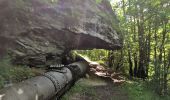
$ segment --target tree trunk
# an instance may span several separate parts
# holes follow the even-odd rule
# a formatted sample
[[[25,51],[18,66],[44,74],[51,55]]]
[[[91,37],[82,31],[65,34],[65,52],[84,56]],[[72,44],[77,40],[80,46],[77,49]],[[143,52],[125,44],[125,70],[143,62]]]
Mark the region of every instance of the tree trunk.
[[[108,65],[110,69],[113,65],[114,59],[114,55],[112,50],[111,49],[108,53]]]
[[[144,31],[143,22],[140,22],[139,20],[137,21],[138,25],[138,32],[139,42],[138,40],[139,44],[139,60],[138,64],[139,62],[138,73],[138,77],[141,78],[145,79],[146,75],[146,74],[145,70],[146,72],[145,64],[145,57],[146,51],[145,53],[144,41],[143,43],[144,39]],[[142,19],[141,15],[140,18],[141,19]]]
[[[129,74],[131,79],[133,76],[133,68],[132,70],[133,64],[131,58],[131,52],[129,47],[128,52],[128,56],[129,68]]]
[[[151,38],[151,26],[149,24],[149,33],[146,39],[147,39],[146,42],[146,48],[147,50],[146,61],[147,59],[146,64],[146,77],[148,77],[148,73],[149,67],[150,57],[151,45],[150,46]]]
[[[123,49],[121,49],[120,59],[116,67],[116,71],[118,71],[123,65]]]
[[[134,77],[137,77],[137,72],[138,68],[137,70],[138,66],[138,63],[137,58],[138,60],[137,55],[138,54],[134,53]]]

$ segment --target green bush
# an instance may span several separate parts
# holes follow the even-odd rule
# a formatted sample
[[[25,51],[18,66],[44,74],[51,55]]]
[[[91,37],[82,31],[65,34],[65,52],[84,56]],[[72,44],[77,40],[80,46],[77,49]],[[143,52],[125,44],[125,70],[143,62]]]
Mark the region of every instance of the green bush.
[[[150,85],[153,85],[149,83],[151,82],[141,81],[127,81],[123,86],[124,91],[126,91],[128,93],[129,97],[130,100],[170,100],[170,97],[168,96],[161,96],[157,94],[154,90],[155,89],[150,88],[153,87]]]
[[[6,57],[7,58],[2,59],[0,62],[0,88],[2,88],[5,84],[13,82],[11,83],[14,83],[19,82],[23,80],[27,79],[35,75],[30,68],[29,68],[25,66],[15,66],[10,63],[10,59]]]

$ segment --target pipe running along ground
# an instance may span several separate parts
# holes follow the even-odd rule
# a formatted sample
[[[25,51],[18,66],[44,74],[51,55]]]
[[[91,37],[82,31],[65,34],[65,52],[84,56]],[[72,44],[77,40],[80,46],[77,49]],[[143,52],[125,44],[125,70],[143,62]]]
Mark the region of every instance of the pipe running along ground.
[[[63,67],[60,69],[53,69],[47,72],[43,75],[41,76],[37,76],[14,85],[0,90],[0,100],[49,100],[54,97],[58,97],[62,95],[67,89],[73,85],[76,80],[85,75],[85,74],[88,69],[89,64],[85,61],[80,61],[82,62],[76,62]]]

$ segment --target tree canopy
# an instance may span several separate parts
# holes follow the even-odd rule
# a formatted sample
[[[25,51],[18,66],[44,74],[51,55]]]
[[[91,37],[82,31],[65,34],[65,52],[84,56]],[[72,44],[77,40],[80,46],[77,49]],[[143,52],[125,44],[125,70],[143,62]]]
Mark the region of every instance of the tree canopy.
[[[80,53],[87,54],[91,59],[96,60],[100,60],[102,59],[96,59],[97,56],[97,58],[101,58],[102,55],[108,63],[108,65],[112,67],[116,70],[120,70],[129,73],[130,78],[137,77],[137,78],[141,78],[144,80],[148,80],[155,85],[155,90],[160,94],[165,95],[167,94],[168,86],[168,82],[170,79],[170,68],[169,70],[170,64],[170,1],[168,0],[111,0],[111,2],[113,10],[116,14],[119,21],[119,26],[120,26],[123,39],[123,47],[121,50],[115,51],[107,51],[103,50],[78,52]],[[96,0],[96,2],[100,2],[102,0]]]

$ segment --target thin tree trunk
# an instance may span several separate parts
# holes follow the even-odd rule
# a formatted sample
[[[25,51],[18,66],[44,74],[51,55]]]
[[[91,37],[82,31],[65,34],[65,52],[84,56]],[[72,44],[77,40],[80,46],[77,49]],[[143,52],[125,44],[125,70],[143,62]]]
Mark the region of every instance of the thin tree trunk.
[[[123,63],[122,60],[123,62],[123,49],[121,49],[120,56],[120,58],[116,67],[116,71],[117,71],[122,67]]]
[[[137,72],[138,68],[137,70],[138,66],[138,59],[137,61],[138,57],[137,59],[137,53],[134,53],[134,77],[137,77]]]
[[[133,68],[132,70],[133,64],[131,58],[131,52],[129,47],[128,50],[128,56],[129,68],[129,74],[131,79],[133,76]]]
[[[112,50],[111,49],[108,53],[108,65],[110,69],[113,65],[114,59],[114,55]]]
[[[146,57],[147,55],[146,59],[147,57],[146,66],[146,77],[148,77],[149,64],[150,60],[150,51],[151,47],[150,43],[151,39],[151,27],[149,23],[149,33],[147,37],[147,38],[146,42],[147,40],[146,46],[147,44],[146,48],[147,46],[147,54]]]
[[[139,64],[138,73],[138,77],[141,78],[145,79],[146,75],[145,70],[146,72],[145,63],[145,57],[146,51],[145,53],[144,41],[143,43],[144,39],[144,31],[143,20],[143,16],[142,15],[138,17],[141,19],[139,21],[139,18],[137,22],[138,26],[138,34],[139,42],[138,40],[139,44]],[[140,12],[142,12],[141,10]]]
[[[154,39],[155,43],[154,48],[154,62],[155,70],[155,74],[154,78],[155,82],[154,82],[156,86],[154,87],[156,87],[156,91],[159,92],[160,90],[160,81],[159,83],[160,77],[158,65],[157,52],[157,46],[158,42],[157,35],[158,28],[157,30],[157,25],[156,23],[154,29],[155,27],[154,31],[155,29],[154,35]]]

